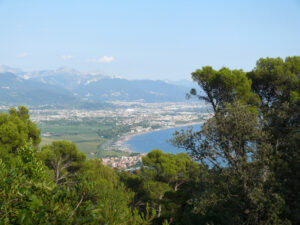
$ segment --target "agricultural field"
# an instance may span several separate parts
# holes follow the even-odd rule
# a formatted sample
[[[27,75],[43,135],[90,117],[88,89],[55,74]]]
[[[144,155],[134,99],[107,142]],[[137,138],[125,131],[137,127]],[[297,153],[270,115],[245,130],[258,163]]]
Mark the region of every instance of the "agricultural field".
[[[58,140],[67,140],[72,142],[76,144],[79,150],[87,155],[87,158],[92,158],[112,156],[121,156],[129,154],[114,150],[104,150],[108,144],[113,140],[107,139],[99,136],[99,130],[108,129],[110,128],[97,123],[97,121],[82,122],[78,122],[62,120],[57,121],[52,121],[39,123],[38,125],[42,132],[42,138],[41,147],[45,145],[49,144],[53,141]]]

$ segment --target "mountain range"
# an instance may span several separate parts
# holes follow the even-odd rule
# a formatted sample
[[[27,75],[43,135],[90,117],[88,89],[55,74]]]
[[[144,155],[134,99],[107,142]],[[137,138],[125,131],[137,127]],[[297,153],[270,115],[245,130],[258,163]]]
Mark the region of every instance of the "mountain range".
[[[113,101],[130,101],[153,102],[173,102],[184,101],[186,93],[193,87],[191,81],[189,86],[189,81],[185,82],[181,81],[182,85],[170,82],[149,80],[129,80],[118,77],[112,77],[97,73],[83,73],[79,71],[65,67],[60,68],[56,70],[45,70],[30,72],[25,72],[19,69],[11,68],[7,66],[0,66],[0,101],[1,105],[28,105],[32,106],[51,105],[63,105],[67,106],[90,105],[102,105],[106,102]]]

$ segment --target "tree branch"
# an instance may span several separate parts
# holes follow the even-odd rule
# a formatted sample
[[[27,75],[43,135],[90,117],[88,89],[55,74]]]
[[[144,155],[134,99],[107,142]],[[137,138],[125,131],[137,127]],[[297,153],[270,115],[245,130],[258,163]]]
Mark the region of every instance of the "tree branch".
[[[85,194],[84,192],[83,195],[82,195],[80,200],[73,211],[72,212],[68,218],[68,220],[70,220],[74,214],[75,212],[82,202],[84,198]]]

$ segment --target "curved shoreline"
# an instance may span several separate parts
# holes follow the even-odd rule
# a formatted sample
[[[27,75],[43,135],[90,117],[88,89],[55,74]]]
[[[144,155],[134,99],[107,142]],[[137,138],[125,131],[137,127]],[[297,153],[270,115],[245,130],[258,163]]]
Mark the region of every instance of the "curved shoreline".
[[[171,129],[184,127],[189,126],[199,125],[204,123],[204,121],[200,122],[193,122],[184,124],[180,124],[176,125],[173,127],[169,127],[161,128],[149,131],[147,131],[139,133],[134,134],[126,135],[119,140],[115,143],[121,148],[125,148],[127,149],[123,151],[130,152],[134,152],[126,142],[127,142],[133,138],[133,137],[147,134],[160,131],[165,130]]]

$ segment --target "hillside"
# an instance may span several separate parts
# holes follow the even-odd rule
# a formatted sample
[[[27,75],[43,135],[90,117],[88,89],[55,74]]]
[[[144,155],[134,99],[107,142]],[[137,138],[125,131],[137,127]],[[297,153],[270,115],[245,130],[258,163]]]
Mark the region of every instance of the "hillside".
[[[45,84],[41,82],[31,79],[26,80],[12,73],[0,73],[0,100],[2,105],[17,105],[21,104],[32,105],[40,105],[63,104],[70,104],[79,101],[79,98],[69,91],[63,88],[49,84]]]

